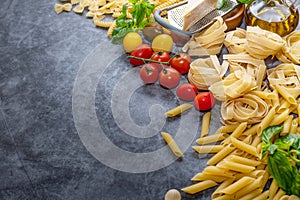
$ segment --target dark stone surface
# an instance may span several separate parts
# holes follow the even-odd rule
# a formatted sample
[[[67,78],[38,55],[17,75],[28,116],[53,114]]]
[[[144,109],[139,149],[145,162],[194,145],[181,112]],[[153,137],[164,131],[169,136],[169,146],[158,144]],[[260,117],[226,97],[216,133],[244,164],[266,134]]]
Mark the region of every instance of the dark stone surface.
[[[95,28],[91,20],[72,12],[56,15],[54,11],[54,5],[57,1],[34,1],[2,0],[0,8],[0,125],[0,199],[24,200],[43,199],[59,200],[64,199],[76,200],[83,199],[118,200],[154,200],[163,199],[165,193],[168,189],[175,188],[179,189],[191,184],[190,178],[203,169],[205,165],[205,158],[201,159],[190,147],[185,153],[185,159],[176,161],[170,165],[154,172],[134,174],[115,170],[103,164],[91,155],[86,149],[77,133],[74,123],[72,111],[72,97],[74,84],[79,68],[89,54],[97,47],[107,41],[106,30]],[[144,140],[125,135],[121,136],[117,125],[110,121],[112,117],[102,117],[102,113],[110,101],[110,94],[109,85],[99,82],[96,93],[96,111],[100,123],[108,126],[106,135],[116,144],[129,151],[138,152],[150,152],[165,145],[159,134]],[[178,100],[166,90],[156,85],[140,87],[133,95],[129,105],[132,117],[137,124],[144,125],[149,116],[145,116],[146,110],[140,109],[148,104],[156,103],[160,98],[164,99],[165,109],[178,105]],[[182,193],[183,199],[209,199],[210,190],[191,196]],[[166,122],[165,130],[176,130],[178,126],[175,119]],[[118,74],[110,73],[110,81],[117,81]],[[114,135],[111,131],[118,131],[119,137]],[[153,96],[153,100],[140,99]],[[108,47],[103,46],[103,54]]]

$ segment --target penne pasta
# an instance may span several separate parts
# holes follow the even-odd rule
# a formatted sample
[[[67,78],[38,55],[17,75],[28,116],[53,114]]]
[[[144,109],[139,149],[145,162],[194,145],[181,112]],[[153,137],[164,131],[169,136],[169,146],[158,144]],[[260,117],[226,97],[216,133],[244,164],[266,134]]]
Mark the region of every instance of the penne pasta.
[[[232,132],[231,137],[238,138],[242,135],[243,131],[247,128],[247,122],[244,122],[242,123]]]
[[[194,194],[209,188],[216,186],[218,184],[214,181],[210,180],[207,180],[200,182],[187,187],[180,189],[186,193],[190,194]]]
[[[229,154],[235,149],[234,147],[226,146],[224,148],[208,160],[207,163],[209,165],[214,165],[221,161],[224,158]]]
[[[174,154],[174,155],[178,157],[182,157],[184,156],[182,152],[173,138],[169,133],[163,132],[161,134],[163,138],[171,150]]]
[[[279,187],[275,180],[273,178],[273,180],[270,186],[269,191],[269,199],[274,199],[275,196],[277,192]]]
[[[234,178],[234,173],[230,171],[216,167],[217,166],[210,166],[206,167],[203,171],[203,173],[213,175],[224,176],[230,178]]]
[[[253,198],[254,198],[262,193],[262,189],[257,189],[253,191],[238,199],[241,200],[253,200]]]
[[[256,190],[259,189],[263,178],[262,177],[261,175],[260,177],[256,179],[251,183],[246,186],[241,190],[240,190],[235,193],[235,197],[238,199],[250,193],[251,193]]]
[[[273,125],[278,125],[282,123],[288,118],[290,111],[288,108],[286,109],[279,114],[275,114],[273,119],[270,123],[271,127]]]
[[[269,191],[268,190],[264,192],[252,199],[253,200],[267,200],[268,199]]]
[[[256,157],[260,156],[258,155],[258,151],[257,148],[245,143],[246,142],[239,141],[238,139],[232,138],[231,137],[231,141],[233,145],[237,148],[246,152]]]
[[[213,175],[204,173],[199,173],[195,175],[191,180],[192,181],[197,181],[212,180],[218,183],[221,182],[225,181],[225,180],[229,178],[227,177],[217,175]]]
[[[191,104],[185,103],[183,104],[182,104],[166,112],[165,115],[167,117],[173,117],[177,116],[190,109],[193,107]]]
[[[290,131],[291,126],[293,118],[292,114],[291,116],[290,114],[287,119],[284,121],[283,125],[283,129],[281,133],[279,134],[283,136],[284,135],[288,134]]]
[[[243,157],[235,155],[230,155],[226,157],[226,160],[242,164],[250,166],[257,166],[261,164],[261,162],[256,160],[250,159]]]
[[[251,177],[242,177],[242,178],[238,180],[229,186],[221,190],[220,192],[226,194],[233,194],[245,187],[249,184],[251,184],[255,179]]]
[[[192,146],[193,149],[200,154],[203,153],[216,153],[222,150],[225,147],[222,145],[207,145],[205,146]]]
[[[255,167],[246,165],[239,163],[233,162],[225,159],[225,160],[222,161],[217,164],[217,167],[219,167],[223,169],[235,171],[242,173],[250,173],[250,172],[255,170]]]
[[[276,84],[275,87],[279,94],[285,99],[286,99],[287,102],[291,104],[295,104],[297,103],[295,97],[288,92],[285,88],[286,87],[281,86],[278,84]]]
[[[285,192],[281,189],[279,189],[274,197],[274,200],[277,200],[278,198],[278,200],[285,195]]]
[[[224,133],[220,133],[222,134],[217,134],[211,135],[201,138],[197,139],[196,142],[200,145],[209,144],[217,142],[225,139],[228,135]]]
[[[210,120],[211,114],[212,113],[208,112],[204,114],[202,118],[202,125],[200,137],[204,137],[208,135],[209,131]]]
[[[273,119],[275,114],[275,111],[276,107],[272,107],[269,111],[265,118],[263,119],[258,127],[258,130],[257,131],[259,136],[260,136],[263,130],[268,127],[270,123]]]
[[[253,125],[249,128],[244,131],[243,134],[244,135],[253,135],[257,134],[257,132],[258,126],[261,124],[256,124],[254,125]]]

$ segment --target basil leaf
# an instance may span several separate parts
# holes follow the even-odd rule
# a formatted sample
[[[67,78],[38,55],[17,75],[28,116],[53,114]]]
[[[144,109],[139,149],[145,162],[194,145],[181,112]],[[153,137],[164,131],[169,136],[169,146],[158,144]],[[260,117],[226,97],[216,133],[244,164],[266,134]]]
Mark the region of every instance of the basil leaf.
[[[146,17],[149,18],[154,10],[155,9],[155,5],[149,2],[148,1],[146,6],[147,8],[145,11]]]
[[[137,4],[134,8],[132,12],[132,15],[134,15],[136,20],[135,23],[136,27],[139,27],[137,28],[141,27],[140,25],[142,21],[143,21],[145,17],[144,6],[141,4]]]
[[[294,170],[295,170],[291,164],[288,160],[285,154],[281,151],[276,151],[276,153],[269,155],[267,165],[268,163],[268,168],[270,173],[275,180],[281,189],[282,188],[287,194],[291,194],[291,188],[293,183],[294,175]]]
[[[300,136],[295,134],[288,134],[288,135],[278,138],[275,142],[276,145],[281,149],[289,150],[291,147],[295,149],[299,149],[300,151]]]
[[[283,129],[283,125],[278,125],[274,126],[270,126],[263,130],[262,133],[262,139],[263,143],[267,144],[272,142],[271,141],[271,140],[274,136],[279,134]]]
[[[218,0],[217,7],[218,10],[222,9],[222,8],[226,2],[226,0]]]
[[[300,186],[300,172],[299,170],[296,176],[295,176],[293,184],[291,188],[291,193],[299,197],[300,197],[300,188],[299,190]]]

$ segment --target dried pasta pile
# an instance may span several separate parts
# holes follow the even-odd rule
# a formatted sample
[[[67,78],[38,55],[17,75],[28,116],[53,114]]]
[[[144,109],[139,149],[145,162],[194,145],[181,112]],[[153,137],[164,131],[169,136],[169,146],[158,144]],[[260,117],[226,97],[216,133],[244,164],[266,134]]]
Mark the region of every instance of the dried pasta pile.
[[[249,27],[246,31],[239,29],[227,33],[225,43],[231,53],[223,56],[224,61],[229,63],[230,73],[222,80],[216,82],[209,88],[222,103],[221,110],[222,121],[224,125],[211,135],[201,135],[196,141],[198,145],[192,147],[196,152],[204,154],[211,153],[215,154],[207,162],[208,167],[190,179],[196,183],[181,189],[186,193],[194,194],[209,188],[217,187],[210,198],[215,200],[228,199],[250,200],[267,199],[300,199],[295,196],[289,196],[277,185],[268,172],[266,159],[261,160],[262,131],[269,126],[283,124],[284,128],[280,134],[282,136],[291,133],[300,134],[300,67],[292,62],[298,63],[298,47],[300,43],[299,31],[294,32],[284,38],[280,38],[270,33],[259,34],[261,43],[264,38],[269,45],[258,46],[253,43],[249,46],[247,31],[250,30],[251,40],[256,37],[252,34],[257,34],[256,27]],[[278,56],[279,51],[284,57],[281,61],[288,61],[268,70],[263,59],[267,56]],[[203,116],[202,123],[202,131],[209,132],[209,118]],[[271,181],[271,186],[267,187],[267,181]]]
[[[122,14],[122,9],[123,5],[128,3],[128,0],[60,0],[61,3],[57,3],[54,7],[57,14],[64,12],[62,11],[68,12],[72,11],[78,14],[83,14],[87,9],[86,17],[93,19],[94,24],[98,27],[104,28],[108,29],[107,34],[110,38],[113,31],[116,27],[115,19]],[[148,0],[156,6],[156,10],[159,9],[161,10],[169,6],[184,0],[173,0],[169,1],[165,0]],[[131,18],[130,10],[127,14],[127,18]],[[110,17],[106,19],[106,16],[110,16]]]

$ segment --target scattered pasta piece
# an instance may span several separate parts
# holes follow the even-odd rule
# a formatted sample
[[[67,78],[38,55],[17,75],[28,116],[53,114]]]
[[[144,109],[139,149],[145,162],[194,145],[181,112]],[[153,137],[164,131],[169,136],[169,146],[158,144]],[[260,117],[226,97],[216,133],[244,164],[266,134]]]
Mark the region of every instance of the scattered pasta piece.
[[[74,12],[80,14],[78,13],[83,13],[84,9],[85,9],[84,6],[83,6],[80,4],[74,8],[73,9]]]
[[[161,134],[163,138],[171,150],[174,154],[174,155],[178,157],[182,157],[184,156],[182,152],[173,138],[169,133],[163,132]]]
[[[191,104],[185,103],[183,104],[182,104],[166,112],[165,115],[167,117],[173,117],[177,116],[186,111],[192,108],[193,106]]]
[[[56,14],[59,14],[63,12],[63,11],[70,12],[72,8],[72,4],[71,3],[67,3],[65,4],[55,4],[55,10]]]

